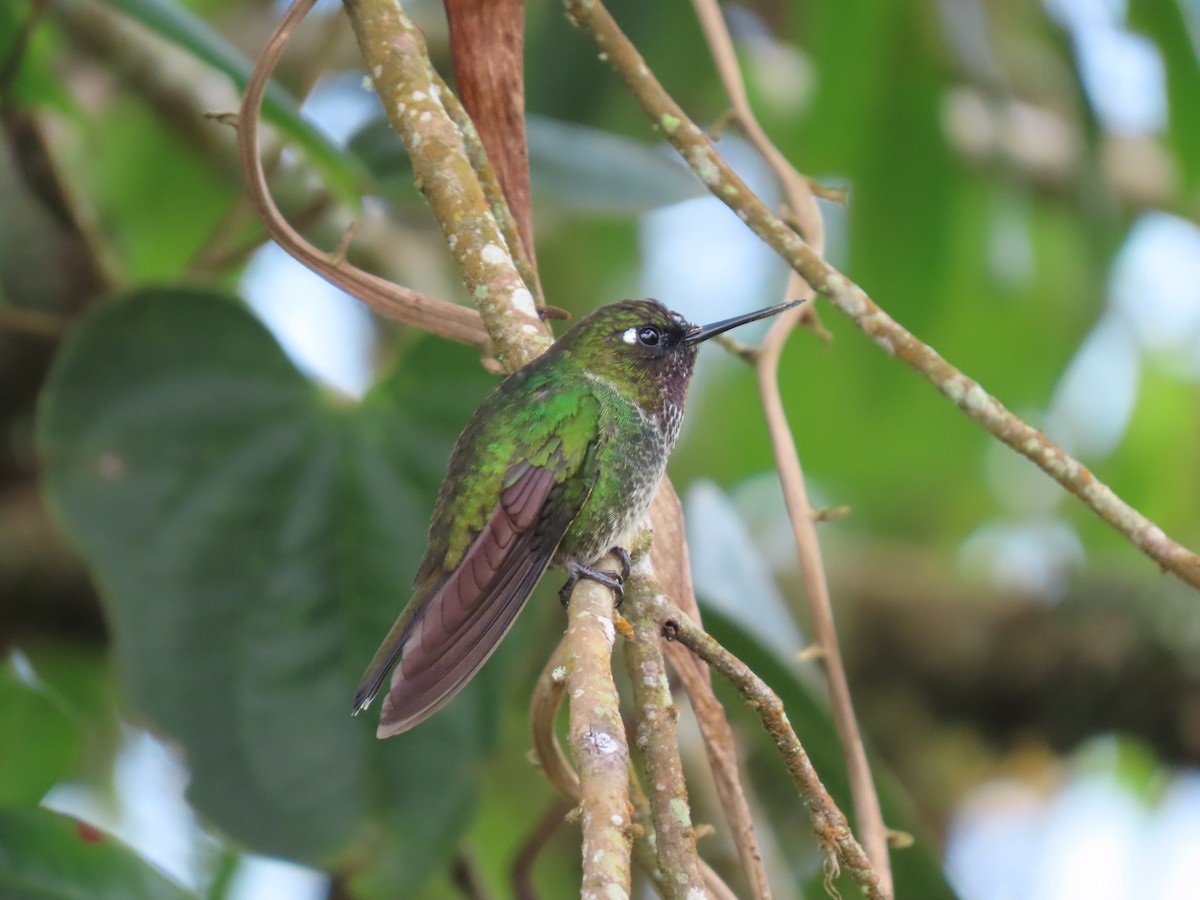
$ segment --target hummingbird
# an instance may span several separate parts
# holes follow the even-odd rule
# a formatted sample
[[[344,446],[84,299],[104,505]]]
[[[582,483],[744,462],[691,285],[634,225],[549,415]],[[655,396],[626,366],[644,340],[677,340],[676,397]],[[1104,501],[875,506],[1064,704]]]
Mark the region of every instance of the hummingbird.
[[[554,563],[569,576],[559,595],[565,606],[580,577],[611,587],[619,603],[622,583],[629,572],[629,557],[621,543],[644,518],[680,432],[687,392],[699,344],[732,328],[780,313],[804,301],[792,301],[699,327],[655,300],[625,300],[601,307],[574,324],[543,355],[506,377],[476,410],[454,446],[431,521],[427,550],[416,574],[413,595],[367,667],[355,693],[353,715],[367,709],[394,668],[376,735],[382,739],[411,729],[446,705],[486,662],[506,634],[546,569]],[[611,550],[621,562],[621,575],[594,568]]]

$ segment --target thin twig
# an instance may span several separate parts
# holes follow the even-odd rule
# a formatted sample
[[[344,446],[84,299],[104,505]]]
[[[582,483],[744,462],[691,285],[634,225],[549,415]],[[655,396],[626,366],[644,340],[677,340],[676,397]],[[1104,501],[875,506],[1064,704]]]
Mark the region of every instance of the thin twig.
[[[487,890],[477,862],[473,854],[463,849],[451,862],[451,877],[456,886],[462,891],[466,900],[491,900],[491,896]]]
[[[192,276],[224,271],[240,263],[262,244],[261,232],[249,238],[242,237],[248,225],[259,220],[257,212],[247,194],[235,197],[187,264],[185,271]],[[326,27],[319,31],[320,40],[314,52],[305,54],[298,78],[292,80],[292,93],[297,103],[301,104],[313,90],[340,37],[338,29]],[[266,176],[273,179],[283,157],[284,141],[274,137],[260,154]],[[313,195],[305,205],[311,217],[322,213],[333,205],[335,198],[330,190],[322,189]],[[226,121],[236,128],[236,116],[216,114],[216,121]]]
[[[565,637],[550,656],[535,686],[530,707],[530,722],[535,760],[549,782],[569,801],[577,804],[580,794],[579,779],[558,740],[555,729],[555,722],[566,691],[567,666],[567,651]]]
[[[1014,450],[1027,457],[1155,561],[1191,585],[1200,588],[1200,558],[1165,535],[1162,529],[1116,496],[1086,468],[1046,436],[1010,412],[976,382],[958,370],[879,308],[860,288],[826,262],[760,200],[726,164],[704,134],[665,91],[599,0],[566,0],[570,19],[593,35],[603,55],[633,93],[645,111],[713,193],[725,203],[816,290],[828,298],[880,347],[917,371],[975,421]]]
[[[779,393],[778,368],[782,349],[799,317],[797,313],[778,317],[754,356],[758,382],[785,501],[793,532],[805,588],[804,595],[816,640],[824,650],[821,659],[825,670],[832,716],[846,762],[859,837],[878,874],[882,890],[889,897],[894,893],[890,866],[888,834],[854,709],[837,636],[829,589],[816,528],[817,517],[809,501],[798,452]],[[824,252],[824,222],[808,181],[801,176],[767,136],[751,108],[728,30],[716,0],[692,0],[740,128],[779,179],[792,217],[804,238],[818,256]],[[787,298],[809,294],[811,289],[793,269],[787,288]],[[811,302],[800,309],[814,308]]]
[[[714,693],[708,668],[701,660],[677,643],[666,643],[665,653],[678,677],[696,718],[719,800],[753,898],[757,900],[770,900],[771,893],[748,802],[742,785],[733,733],[723,706]],[[664,589],[694,621],[700,622],[700,613],[693,590],[680,501],[669,479],[664,477],[654,498],[650,513],[654,534],[651,556],[655,572]]]
[[[488,347],[489,339],[478,313],[456,304],[434,299],[415,291],[400,287],[335,258],[313,246],[284,219],[270,194],[258,150],[258,138],[263,92],[290,36],[316,0],[298,0],[284,16],[256,63],[246,88],[239,114],[238,148],[248,193],[268,233],[287,252],[316,273],[366,304],[380,314],[453,340],[480,347]]]
[[[54,340],[65,334],[72,322],[69,317],[37,310],[14,306],[0,306],[0,331],[10,331]]]
[[[664,595],[658,594],[653,600],[656,618],[662,623],[665,636],[687,647],[736,687],[751,708],[757,712],[780,753],[801,796],[811,813],[815,832],[823,848],[837,860],[838,864],[848,870],[870,900],[886,900],[872,863],[852,833],[845,817],[822,783],[787,718],[782,701],[755,673],[698,626]]]
[[[539,900],[532,879],[533,868],[542,851],[554,835],[564,824],[564,818],[572,807],[572,803],[561,797],[556,797],[541,816],[515,856],[511,870],[511,878],[517,900]]]
[[[816,516],[809,500],[799,456],[780,396],[778,381],[778,364],[788,332],[776,324],[769,331],[761,346],[756,368],[759,388],[786,507],[796,543],[813,635],[821,651],[819,658],[826,675],[832,716],[846,762],[859,837],[878,874],[884,896],[893,895],[889,856],[888,834],[853,705],[836,631],[827,578],[816,532]]]
[[[699,864],[676,728],[678,712],[672,700],[661,643],[661,627],[653,615],[652,596],[660,591],[655,580],[649,555],[642,555],[626,583],[624,610],[632,627],[632,637],[625,642],[625,659],[632,690],[636,720],[636,743],[643,766],[656,838],[656,856],[668,898],[687,900],[704,891],[704,881]]]
[[[824,223],[809,180],[800,174],[768,137],[758,121],[750,104],[736,56],[733,43],[717,0],[692,0],[722,83],[731,104],[729,113],[747,139],[768,165],[780,183],[787,203],[783,217],[793,222],[808,243],[822,253],[824,243]],[[810,303],[803,306],[789,320],[811,324],[816,331],[823,331],[816,318],[816,306]],[[806,296],[810,291],[789,283],[787,297]]]
[[[580,818],[583,835],[581,897],[630,896],[632,839],[628,782],[629,753],[611,669],[611,657],[615,635],[612,592],[590,580],[580,580],[571,596],[568,612],[569,622],[566,637],[566,689],[571,698],[569,706],[569,741],[578,767],[580,787]]]
[[[756,363],[758,384],[786,507],[796,543],[810,620],[819,653],[811,654],[822,663],[826,676],[831,712],[846,763],[859,836],[879,878],[882,893],[890,898],[894,893],[890,862],[888,833],[854,708],[838,640],[827,578],[816,529],[818,514],[811,506],[795,441],[784,410],[779,388],[778,369],[783,347],[795,322],[789,321],[774,323],[759,348]]]
[[[702,870],[707,891],[707,900],[737,900],[736,895],[715,870],[701,860]]]

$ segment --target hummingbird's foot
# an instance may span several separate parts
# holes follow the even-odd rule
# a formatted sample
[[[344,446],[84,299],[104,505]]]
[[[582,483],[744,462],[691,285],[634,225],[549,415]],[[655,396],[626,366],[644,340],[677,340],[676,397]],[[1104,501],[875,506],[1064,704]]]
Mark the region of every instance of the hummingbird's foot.
[[[613,546],[610,550],[611,555],[616,556],[621,566],[621,579],[622,583],[629,578],[632,566],[631,554],[624,548],[620,546]],[[617,605],[620,606],[620,600]]]
[[[616,600],[613,608],[619,608],[623,601],[623,583],[629,572],[628,554],[619,548],[614,548],[622,565],[622,574],[615,573],[589,567],[573,561],[568,563],[568,579],[559,592],[559,599],[564,608],[568,607],[573,590],[578,581],[582,579],[591,580],[608,588],[614,593]]]

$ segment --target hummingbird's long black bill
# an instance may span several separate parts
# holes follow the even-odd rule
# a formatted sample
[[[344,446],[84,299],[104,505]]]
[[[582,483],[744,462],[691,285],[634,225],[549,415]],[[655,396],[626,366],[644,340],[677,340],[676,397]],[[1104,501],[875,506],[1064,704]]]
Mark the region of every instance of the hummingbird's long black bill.
[[[702,326],[697,326],[683,337],[683,343],[700,343],[726,331],[757,320],[775,315],[797,306],[806,300],[801,299],[779,304],[763,309]]]

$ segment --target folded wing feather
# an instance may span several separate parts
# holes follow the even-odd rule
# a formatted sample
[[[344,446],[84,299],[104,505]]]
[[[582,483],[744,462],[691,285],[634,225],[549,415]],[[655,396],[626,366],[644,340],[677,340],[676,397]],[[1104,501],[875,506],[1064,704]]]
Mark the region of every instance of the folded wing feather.
[[[401,636],[396,652],[401,657],[384,702],[377,734],[384,738],[414,727],[449,702],[488,659],[511,626],[547,566],[582,503],[555,502],[562,488],[551,469],[520,461],[509,470],[499,504],[454,571],[441,583]]]

